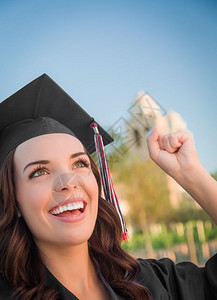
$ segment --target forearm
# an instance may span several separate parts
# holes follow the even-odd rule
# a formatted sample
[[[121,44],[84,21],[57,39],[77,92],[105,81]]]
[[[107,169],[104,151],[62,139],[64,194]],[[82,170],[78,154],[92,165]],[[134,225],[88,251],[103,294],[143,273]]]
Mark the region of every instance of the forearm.
[[[210,216],[217,225],[217,181],[205,170],[201,164],[198,164],[196,167],[189,171],[184,173],[185,174],[180,174],[174,179],[187,191]]]

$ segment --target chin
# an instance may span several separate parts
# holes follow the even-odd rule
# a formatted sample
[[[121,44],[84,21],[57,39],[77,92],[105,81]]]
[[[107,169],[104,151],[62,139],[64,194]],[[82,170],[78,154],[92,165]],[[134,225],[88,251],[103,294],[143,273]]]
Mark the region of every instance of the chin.
[[[74,246],[83,244],[87,243],[93,232],[93,230],[88,230],[88,232],[77,232],[77,234],[72,234],[67,236],[63,236],[59,239],[58,239],[57,243],[60,245]]]

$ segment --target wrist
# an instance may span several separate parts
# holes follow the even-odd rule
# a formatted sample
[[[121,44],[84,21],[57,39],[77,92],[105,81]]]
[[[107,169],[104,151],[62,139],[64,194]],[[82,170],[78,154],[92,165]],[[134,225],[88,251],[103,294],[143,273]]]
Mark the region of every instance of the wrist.
[[[192,187],[195,185],[196,185],[200,184],[200,180],[201,182],[206,174],[207,176],[207,172],[204,168],[199,161],[198,162],[186,169],[180,169],[180,170],[174,177],[174,178],[182,187],[186,189],[188,186]]]

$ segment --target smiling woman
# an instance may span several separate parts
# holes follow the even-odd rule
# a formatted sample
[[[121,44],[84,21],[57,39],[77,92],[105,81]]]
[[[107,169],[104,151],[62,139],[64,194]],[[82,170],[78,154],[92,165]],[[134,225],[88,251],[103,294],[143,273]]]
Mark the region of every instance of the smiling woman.
[[[168,259],[159,260],[149,259],[140,259],[136,260],[121,248],[122,237],[126,237],[126,228],[109,175],[102,143],[108,144],[113,140],[103,129],[94,122],[95,142],[101,174],[89,154],[94,151],[92,124],[94,120],[60,88],[48,76],[44,74],[4,101],[0,105],[0,270],[0,299],[48,299],[52,300],[87,299],[101,300],[136,299],[175,299],[188,300],[217,299],[216,269],[217,265],[217,255],[213,256],[202,269],[189,262],[176,265]],[[148,139],[150,155],[155,162],[189,192],[217,223],[217,184],[203,168],[199,162],[190,133],[161,134],[155,129]],[[101,179],[103,184],[106,201],[102,198]]]
[[[141,294],[144,299],[149,297],[146,288],[130,281],[138,270],[138,262],[123,251],[120,244],[122,239],[122,231],[120,215],[116,209],[101,197],[101,179],[97,168],[89,153],[94,151],[94,137],[93,130],[90,126],[94,120],[50,78],[44,74],[1,103],[0,117],[1,121],[0,127],[1,131],[0,138],[1,145],[0,158],[1,167],[0,182],[1,197],[0,202],[0,268],[3,281],[1,282],[0,295],[6,298],[12,294],[23,299],[77,299],[74,295],[81,299],[113,299],[115,293],[111,287],[121,295],[131,296],[137,299]],[[100,126],[95,124],[103,137],[104,144],[109,144],[113,140]],[[111,268],[108,273],[108,263]],[[127,269],[129,274],[125,276]]]

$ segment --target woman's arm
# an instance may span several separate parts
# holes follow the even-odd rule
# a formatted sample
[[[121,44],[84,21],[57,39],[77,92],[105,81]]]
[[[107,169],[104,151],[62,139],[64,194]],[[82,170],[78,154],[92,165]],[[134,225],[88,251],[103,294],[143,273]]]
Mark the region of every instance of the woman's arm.
[[[166,134],[160,134],[156,127],[147,139],[149,152],[150,156],[155,163],[165,171],[165,172],[176,180],[199,204],[210,216],[217,225],[217,182],[203,167],[200,162],[195,148],[192,136],[189,132],[181,132]]]

